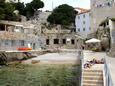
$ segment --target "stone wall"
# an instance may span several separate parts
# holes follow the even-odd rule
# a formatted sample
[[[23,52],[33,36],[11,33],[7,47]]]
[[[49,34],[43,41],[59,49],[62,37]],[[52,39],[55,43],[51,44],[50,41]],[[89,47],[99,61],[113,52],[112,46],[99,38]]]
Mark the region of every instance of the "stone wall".
[[[110,49],[110,28],[100,28],[102,27],[98,28],[97,32],[96,33],[97,38],[101,40],[101,44],[102,50],[106,51],[106,50]]]
[[[99,24],[105,19],[108,17],[112,17],[110,18],[115,17],[115,11],[114,13],[115,9],[115,2],[110,3],[110,5],[108,5],[108,2],[112,1],[110,0],[90,0],[91,2],[91,21],[90,19],[91,23],[91,28],[93,33],[94,32],[98,29]]]
[[[47,34],[45,37],[46,41],[48,39],[49,40],[49,44],[46,43],[46,48],[52,49],[56,49],[60,48],[65,49],[80,49],[82,44],[83,44],[83,40],[76,37],[75,38],[75,34],[73,33],[69,33],[71,34]],[[54,39],[58,39],[59,40],[57,44],[54,44]],[[72,41],[73,39],[74,43],[72,45]],[[63,40],[65,40],[65,43],[63,43]]]

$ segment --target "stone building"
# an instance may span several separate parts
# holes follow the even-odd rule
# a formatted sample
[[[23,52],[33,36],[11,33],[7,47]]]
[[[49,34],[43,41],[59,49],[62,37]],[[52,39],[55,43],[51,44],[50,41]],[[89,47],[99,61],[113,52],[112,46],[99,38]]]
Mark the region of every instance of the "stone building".
[[[91,31],[90,20],[90,10],[84,10],[86,11],[82,11],[76,15],[75,22],[76,28],[76,32],[77,32],[85,38],[86,38],[88,37],[88,33],[89,35]]]
[[[45,47],[49,49],[59,49],[57,48],[64,49],[81,49],[81,47],[83,44],[83,39],[77,34],[75,33],[77,32],[71,32],[71,30],[64,29],[62,26],[58,25],[55,26],[50,29],[45,28],[47,29],[44,28],[42,32],[42,35],[45,39],[45,44],[46,46]]]
[[[0,21],[0,50],[18,50],[18,48],[24,47],[28,47],[34,49],[38,49],[39,47],[39,43],[38,38],[35,34],[34,36],[34,25],[27,22],[25,23],[20,22],[6,21]]]
[[[100,23],[100,27],[99,30],[101,29],[102,30],[102,34],[100,30],[99,33],[101,34],[97,36],[99,37],[99,39],[100,37],[103,43],[103,40],[105,40],[103,44],[104,44],[106,49],[107,49],[107,47],[110,49],[110,54],[113,56],[115,56],[115,18],[108,18],[104,20]],[[107,44],[108,46],[106,46]],[[109,44],[110,45],[108,45],[108,44]]]
[[[46,12],[42,12],[41,10],[37,10],[39,11],[36,11],[34,15],[30,20],[29,22],[30,22],[35,25],[36,34],[39,36],[41,36],[41,29],[42,29],[48,24],[47,20],[48,16],[52,13],[48,11]]]
[[[62,48],[66,49],[70,49],[81,48],[82,43],[83,45],[83,39],[75,32],[71,30],[76,28],[72,26],[71,26],[64,28],[63,26],[59,25],[50,25],[47,21],[48,16],[52,13],[48,11],[44,12],[40,11],[37,11],[33,17],[34,18],[31,18],[30,22],[32,22],[35,26],[35,30],[36,34],[39,38],[41,48],[52,49]]]
[[[91,7],[91,25],[92,33],[96,32],[96,31],[98,27],[101,22],[102,21],[108,17],[115,17],[115,11],[114,13],[115,9],[115,1],[113,0],[90,0],[91,4],[90,3]],[[95,34],[90,35],[92,36]]]
[[[96,34],[97,38],[101,40],[101,46],[103,51],[107,51],[105,50],[110,49],[110,37],[111,39],[110,34],[110,30],[109,26],[108,28],[109,24],[107,20],[105,22],[105,20],[101,22],[97,30]]]

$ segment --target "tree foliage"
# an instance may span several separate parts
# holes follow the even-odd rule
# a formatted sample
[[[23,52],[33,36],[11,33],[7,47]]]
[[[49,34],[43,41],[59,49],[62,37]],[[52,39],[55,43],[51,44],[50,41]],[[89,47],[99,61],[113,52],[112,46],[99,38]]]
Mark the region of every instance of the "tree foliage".
[[[48,19],[46,20],[52,24],[58,24],[65,25],[69,25],[73,23],[74,23],[75,19],[75,16],[77,12],[75,11],[73,7],[66,4],[62,4],[64,5],[61,5],[54,9],[51,15],[49,15]]]
[[[31,2],[26,4],[25,10],[26,12],[25,16],[28,18],[32,17],[33,16],[35,11],[36,11],[40,8],[43,8],[44,7],[44,3],[40,0],[34,0]]]
[[[5,0],[0,0],[0,19],[5,20],[12,20],[16,21],[14,20],[19,21],[20,19],[20,15],[23,15],[27,17],[28,19],[33,16],[35,11],[37,11],[37,9],[42,8],[44,7],[44,3],[40,0],[33,0],[32,2],[28,3],[25,5],[23,5],[25,4],[20,2],[16,3],[5,3]],[[19,15],[17,15],[13,12],[16,10],[20,11],[19,12]]]
[[[14,5],[16,9],[17,10],[18,10],[20,14],[26,16],[28,19],[33,16],[35,11],[36,11],[40,8],[43,8],[44,7],[44,3],[40,0],[35,0],[31,1],[31,2],[26,4],[25,6],[24,3],[18,2],[19,3],[14,3]]]
[[[5,3],[4,0],[2,0],[4,1],[0,0],[0,19],[5,20],[12,20],[13,21],[19,19],[17,18],[19,17],[14,14],[15,6],[10,3]]]
[[[19,14],[24,15],[25,15],[25,7],[24,3],[19,2],[17,3],[12,3],[15,7],[15,9],[19,11]]]

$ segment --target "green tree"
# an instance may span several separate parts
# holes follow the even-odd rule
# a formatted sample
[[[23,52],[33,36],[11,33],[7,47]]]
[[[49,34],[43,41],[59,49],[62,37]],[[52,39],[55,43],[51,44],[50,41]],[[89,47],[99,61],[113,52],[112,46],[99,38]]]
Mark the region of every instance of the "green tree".
[[[37,11],[37,9],[42,8],[44,7],[44,3],[40,0],[33,0],[32,2],[28,3],[25,5],[23,5],[25,4],[20,2],[16,3],[5,3],[4,0],[0,0],[0,19],[5,20],[19,21],[20,19],[20,15],[23,15],[27,17],[28,19],[33,16],[35,11]],[[15,15],[14,11],[17,10],[19,11],[19,15]]]
[[[0,20],[6,20],[19,21],[20,20],[19,16],[18,16],[14,14],[15,8],[15,6],[11,3],[5,3],[4,0],[0,0]]]
[[[0,0],[0,3],[4,3],[5,0]]]
[[[4,8],[4,0],[0,0],[0,19],[4,19],[5,16],[5,12],[3,6]]]
[[[14,13],[15,7],[10,3],[6,3],[4,4],[4,8],[5,14],[4,12],[5,16],[4,20],[16,20],[13,18],[15,14]]]
[[[19,11],[19,14],[24,15],[26,14],[25,10],[25,6],[24,3],[19,2],[17,3],[12,3],[15,7],[15,9]]]
[[[5,18],[5,14],[3,13],[5,13],[4,9],[0,7],[0,19],[4,19]]]
[[[43,8],[44,7],[44,3],[40,0],[34,0],[31,2],[26,4],[25,10],[26,12],[26,16],[28,19],[33,16],[35,11],[36,11],[40,8]]]
[[[78,12],[74,10],[74,8],[73,7],[66,4],[62,4],[64,5],[61,5],[54,9],[51,15],[49,15],[48,19],[46,20],[52,24],[57,24],[66,25],[70,25],[75,22],[75,17]]]

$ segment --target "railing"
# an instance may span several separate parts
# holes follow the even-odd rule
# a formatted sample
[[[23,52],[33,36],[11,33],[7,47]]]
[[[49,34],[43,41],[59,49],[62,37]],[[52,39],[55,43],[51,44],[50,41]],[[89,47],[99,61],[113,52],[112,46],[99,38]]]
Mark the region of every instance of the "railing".
[[[103,76],[104,80],[104,86],[113,86],[113,84],[111,76],[110,71],[107,64],[106,59],[103,61],[105,61],[104,66]]]
[[[80,86],[83,86],[83,80],[82,76],[83,76],[84,64],[84,59],[83,50],[79,50],[78,52],[79,58],[80,56],[80,60],[81,64],[80,62],[81,66],[81,75],[80,79],[81,83],[80,81]]]

